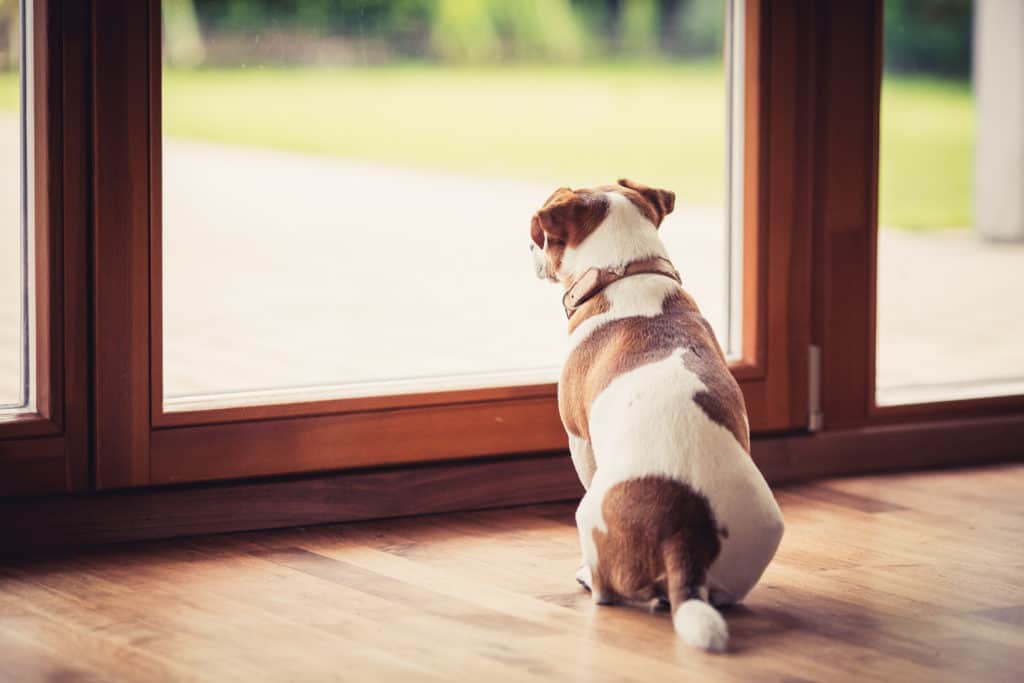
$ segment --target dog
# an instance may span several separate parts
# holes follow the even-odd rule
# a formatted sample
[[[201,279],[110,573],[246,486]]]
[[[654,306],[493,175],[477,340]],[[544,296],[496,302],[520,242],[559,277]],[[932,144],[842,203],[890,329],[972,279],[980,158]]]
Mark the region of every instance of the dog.
[[[634,603],[669,604],[675,630],[686,643],[708,651],[724,651],[728,641],[728,625],[715,607],[739,602],[753,588],[776,552],[784,530],[781,512],[767,484],[750,457],[749,425],[743,397],[710,326],[683,287],[658,233],[662,220],[674,209],[675,193],[622,179],[616,184],[576,190],[560,187],[531,218],[530,247],[538,277],[563,285],[563,303],[568,319],[569,347],[558,385],[558,407],[567,433],[572,461],[586,491],[575,514],[583,557],[577,577],[598,604]]]

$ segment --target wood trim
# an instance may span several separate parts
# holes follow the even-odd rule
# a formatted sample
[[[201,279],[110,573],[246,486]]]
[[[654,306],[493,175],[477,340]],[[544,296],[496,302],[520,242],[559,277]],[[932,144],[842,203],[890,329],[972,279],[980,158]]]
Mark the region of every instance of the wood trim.
[[[1016,395],[973,399],[941,401],[901,405],[879,406],[873,403],[869,412],[869,421],[873,424],[884,424],[915,420],[945,420],[955,418],[1008,414],[1024,414],[1024,396]]]
[[[501,401],[548,398],[554,401],[557,394],[557,384],[542,384],[393,395],[372,396],[356,398],[304,401],[182,411],[162,412],[154,415],[154,428],[161,428],[257,421],[296,417],[339,415],[372,412],[428,406],[444,406]],[[162,409],[154,395],[154,410]]]
[[[543,451],[565,448],[566,439],[554,398],[538,398],[317,417],[310,417],[158,430],[152,436],[152,483],[159,484],[296,473],[335,469]]]
[[[148,5],[148,28],[150,37],[147,42],[148,76],[147,93],[148,97],[149,195],[149,321],[150,423],[154,426],[160,425],[163,412],[163,252],[162,248],[163,218],[162,190],[163,186],[162,123],[162,56],[163,38],[161,0],[146,0],[144,4]]]
[[[417,466],[265,482],[121,492],[21,501],[0,501],[0,518],[20,520],[18,524],[0,526],[0,554],[31,546],[65,546],[87,543],[162,538],[199,533],[213,533],[483,508],[561,500],[579,496],[581,489],[567,456],[540,456]]]
[[[60,5],[60,39],[53,41],[60,46],[60,92],[53,97],[61,106],[61,170],[59,223],[62,283],[60,287],[63,321],[60,338],[63,361],[63,422],[68,484],[72,492],[92,487],[89,401],[91,381],[90,328],[91,311],[90,244],[91,116],[90,3],[62,1]]]
[[[29,548],[65,548],[76,545],[295,526],[527,504],[577,498],[582,491],[566,453],[562,452],[521,457],[472,460],[253,482],[198,485],[19,500],[0,500],[0,519],[17,520],[16,524],[0,525],[0,554],[16,553]],[[866,428],[813,435],[754,439],[754,460],[774,486],[821,477],[884,472],[928,467],[970,465],[1024,459],[1024,415],[995,418]]]
[[[818,45],[823,74],[819,104],[820,130],[817,161],[820,183],[817,188],[816,283],[816,335],[822,350],[822,406],[826,428],[847,428],[867,424],[874,394],[875,246],[877,223],[878,126],[881,73],[881,0],[857,3],[827,3],[822,7],[820,39]]]
[[[93,221],[94,353],[95,476],[98,489],[144,484],[149,481],[150,382],[149,369],[149,222],[150,218],[149,97],[149,3],[129,0],[112,0],[95,4],[93,18],[93,149],[98,151],[93,160]]]
[[[754,458],[771,483],[778,484],[797,482],[835,476],[901,471],[925,468],[978,465],[991,462],[1024,460],[1024,414],[1005,416],[868,426],[785,438],[764,438],[755,441]]]
[[[0,415],[0,440],[18,439],[37,436],[44,436],[57,435],[61,433],[60,427],[49,418],[37,412],[19,412],[8,414]]]
[[[61,206],[60,187],[61,152],[60,137],[62,125],[59,70],[61,57],[60,42],[50,38],[59,34],[54,28],[60,12],[53,12],[49,2],[42,1],[31,4],[33,56],[31,56],[33,109],[32,136],[34,157],[32,167],[34,225],[29,228],[34,232],[35,350],[35,412],[53,422],[57,429],[62,422],[62,375],[61,338],[62,316],[60,292],[63,279],[60,266],[58,223],[51,218],[60,215]]]
[[[748,3],[748,59],[758,60],[747,65],[747,144],[744,287],[746,299],[756,301],[758,313],[745,312],[744,331],[755,321],[757,328],[754,367],[764,367],[764,378],[741,382],[751,420],[751,430],[761,433],[799,429],[808,424],[808,358],[811,320],[810,305],[810,248],[812,207],[809,189],[814,179],[811,155],[815,116],[812,99],[815,85],[815,63],[813,52],[814,19],[818,4],[810,0],[783,2],[764,0]]]
[[[36,412],[0,416],[0,469],[3,473],[0,495],[22,495],[85,489],[89,484],[86,390],[88,360],[86,354],[87,294],[86,269],[87,173],[84,153],[87,127],[86,102],[87,41],[83,39],[88,16],[84,3],[67,3],[56,0],[37,0],[33,6],[32,25],[35,52],[33,56],[34,130],[34,200],[36,356]]]
[[[758,373],[750,375],[752,379],[763,376],[764,360],[767,343],[764,312],[767,308],[763,274],[766,270],[766,252],[760,247],[765,243],[763,226],[764,200],[767,196],[762,190],[761,181],[765,176],[766,168],[764,151],[766,118],[763,114],[767,109],[764,84],[767,78],[767,60],[763,58],[764,43],[762,36],[762,0],[745,0],[744,33],[744,84],[743,263],[742,361],[745,365]]]
[[[27,135],[31,136],[31,193],[33,223],[26,228],[32,232],[33,253],[32,288],[34,292],[32,315],[34,319],[33,337],[35,362],[33,381],[33,404],[24,412],[0,413],[0,438],[19,438],[57,434],[61,432],[62,408],[61,305],[61,274],[59,254],[59,224],[51,218],[60,212],[60,144],[61,116],[59,90],[60,42],[50,38],[58,34],[55,28],[59,12],[51,12],[50,1],[36,0],[26,20],[31,24],[25,29],[32,32],[31,44],[34,50],[28,61],[31,69],[28,79],[31,84],[26,100],[31,96],[31,120]]]
[[[501,386],[483,389],[474,389],[376,396],[346,399],[318,400],[178,411],[153,412],[153,429],[258,421],[298,417],[311,417],[362,413],[431,406],[447,406],[490,403],[501,401],[547,398],[554,402],[557,396],[557,385],[553,383],[542,384]],[[741,361],[730,365],[730,369],[742,387],[752,380],[760,379],[763,375],[761,369]],[[152,411],[162,410],[158,396],[155,392]],[[155,382],[159,373],[155,369],[153,374]]]
[[[65,439],[59,435],[41,438],[0,441],[0,470],[4,474],[0,479],[0,496],[25,496],[67,492],[68,486],[66,471]],[[0,517],[6,523],[0,523],[0,529],[9,525],[10,518]]]

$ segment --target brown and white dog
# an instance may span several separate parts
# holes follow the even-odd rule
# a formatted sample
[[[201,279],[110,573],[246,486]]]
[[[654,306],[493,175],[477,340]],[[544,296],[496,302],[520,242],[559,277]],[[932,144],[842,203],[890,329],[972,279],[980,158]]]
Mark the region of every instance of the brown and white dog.
[[[782,516],[769,488],[749,456],[749,430],[743,397],[712,331],[691,297],[684,290],[657,231],[664,217],[674,209],[674,193],[623,180],[614,185],[578,190],[559,188],[531,219],[531,247],[538,276],[562,284],[571,338],[558,389],[560,414],[568,435],[572,460],[586,491],[576,513],[583,559],[577,579],[591,590],[596,603],[669,601],[676,631],[688,644],[708,650],[723,651],[729,638],[725,621],[713,606],[738,602],[751,590],[774,555],[783,534]]]

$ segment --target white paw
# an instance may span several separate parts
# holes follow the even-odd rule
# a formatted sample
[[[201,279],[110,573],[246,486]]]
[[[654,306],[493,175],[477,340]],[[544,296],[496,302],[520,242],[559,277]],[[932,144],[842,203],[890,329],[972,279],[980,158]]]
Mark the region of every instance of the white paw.
[[[575,577],[577,582],[583,586],[586,590],[591,591],[592,589],[592,573],[590,567],[587,565],[581,565],[577,572]]]

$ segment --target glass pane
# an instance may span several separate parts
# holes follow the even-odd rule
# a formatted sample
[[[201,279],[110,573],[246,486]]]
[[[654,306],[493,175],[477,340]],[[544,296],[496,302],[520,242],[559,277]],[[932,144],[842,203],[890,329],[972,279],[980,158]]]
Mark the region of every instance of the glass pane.
[[[731,235],[729,161],[729,107],[740,110],[742,93],[730,90],[726,25],[727,3],[717,0],[678,2],[582,0],[406,0],[402,2],[167,0],[163,1],[163,298],[165,404],[169,410],[194,408],[206,401],[234,404],[554,381],[567,333],[558,287],[536,280],[528,251],[530,217],[557,186],[585,187],[625,177],[678,192],[677,210],[660,228],[678,268],[726,347],[737,349],[738,287],[730,285],[740,240]]]
[[[23,90],[21,82],[21,7],[18,1],[0,2],[0,409],[21,408],[27,404],[27,298],[26,281],[25,182],[23,147]]]
[[[1024,3],[992,0],[887,0],[885,4],[885,69],[881,101],[880,212],[878,276],[877,400],[879,404],[910,403],[1024,393],[1024,9]]]

